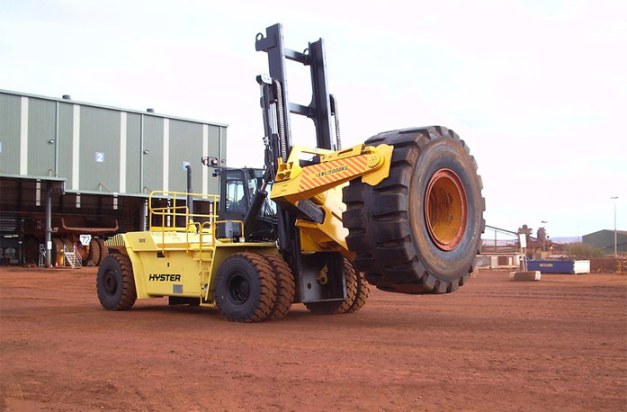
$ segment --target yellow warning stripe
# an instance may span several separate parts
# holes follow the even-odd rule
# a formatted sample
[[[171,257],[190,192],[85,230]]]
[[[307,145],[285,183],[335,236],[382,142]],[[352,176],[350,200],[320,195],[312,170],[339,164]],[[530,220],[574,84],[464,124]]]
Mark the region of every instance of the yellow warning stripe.
[[[366,165],[367,161],[366,156],[359,156],[357,157],[347,158],[328,162],[305,167],[301,176],[301,181],[299,187],[301,191],[308,190],[317,187],[335,182],[361,173],[367,169]]]

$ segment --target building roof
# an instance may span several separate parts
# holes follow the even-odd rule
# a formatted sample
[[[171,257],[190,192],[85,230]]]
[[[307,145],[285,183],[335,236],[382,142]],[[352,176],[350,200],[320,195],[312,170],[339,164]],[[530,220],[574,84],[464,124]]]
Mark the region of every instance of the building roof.
[[[39,95],[0,89],[0,93],[22,97],[25,97],[69,104],[77,104],[83,106],[100,108],[112,110],[146,115],[195,123],[204,124],[221,127],[228,127],[228,124],[180,117],[161,114],[153,112],[122,108],[74,100],[69,98],[60,98],[48,97]]]
[[[604,233],[612,234],[613,236],[614,230],[612,229],[603,229],[598,231],[583,235],[584,237],[587,236],[599,234]],[[622,236],[627,236],[627,231],[623,230],[616,230],[617,234],[618,234]]]

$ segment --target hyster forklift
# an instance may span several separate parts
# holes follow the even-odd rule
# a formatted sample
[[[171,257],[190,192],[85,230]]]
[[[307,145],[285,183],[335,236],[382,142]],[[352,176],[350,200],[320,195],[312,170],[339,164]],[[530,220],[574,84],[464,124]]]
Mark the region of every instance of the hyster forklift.
[[[137,298],[169,297],[169,303],[214,306],[230,321],[254,322],[284,318],[293,303],[302,303],[313,313],[351,313],[365,305],[370,285],[386,291],[411,294],[450,293],[465,284],[473,271],[484,228],[482,186],[475,162],[464,142],[453,131],[439,126],[411,128],[383,132],[354,147],[341,149],[337,101],[328,93],[323,39],[313,42],[302,52],[285,48],[281,25],[277,24],[256,36],[256,50],[268,53],[269,75],[258,76],[265,133],[265,166],[263,170],[219,168],[216,159],[201,159],[206,166],[215,166],[222,183],[220,195],[174,192],[153,192],[149,198],[150,230],[118,234],[107,242],[110,253],[101,263],[97,277],[97,293],[103,307],[110,310],[130,310]],[[313,96],[308,106],[289,102],[286,78],[287,59],[309,67]],[[303,115],[314,121],[317,148],[294,146],[289,114]],[[193,213],[193,198],[211,204],[208,214]]]

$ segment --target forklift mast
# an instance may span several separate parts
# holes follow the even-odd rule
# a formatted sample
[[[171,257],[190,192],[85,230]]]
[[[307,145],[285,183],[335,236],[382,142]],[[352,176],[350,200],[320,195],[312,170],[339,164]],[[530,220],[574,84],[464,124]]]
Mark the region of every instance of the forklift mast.
[[[314,123],[317,147],[330,150],[339,150],[340,142],[332,140],[331,117],[336,114],[332,109],[335,105],[334,99],[328,92],[323,39],[308,44],[310,45],[303,53],[285,48],[283,40],[283,30],[281,24],[276,24],[267,28],[265,37],[262,33],[257,34],[255,45],[256,51],[265,51],[268,55],[269,76],[265,75],[256,76],[261,88],[261,104],[263,111],[264,129],[265,133],[264,142],[266,146],[265,163],[268,181],[272,181],[277,173],[277,163],[279,158],[285,162],[294,144],[290,123],[290,114],[292,113],[310,118]],[[312,99],[308,106],[290,102],[288,98],[287,75],[285,64],[288,59],[310,67]],[[294,224],[296,218],[295,211],[284,207],[279,207],[279,248],[284,252],[292,249],[298,238]],[[336,135],[339,135],[339,128],[336,122]]]
[[[256,50],[266,52],[268,57],[269,75],[258,75],[257,80],[261,89],[261,104],[263,112],[266,177],[268,182],[272,182],[277,173],[279,159],[286,162],[294,143],[290,123],[290,114],[302,115],[312,119],[315,129],[317,149],[340,150],[339,125],[337,121],[335,100],[328,92],[323,38],[311,43],[302,53],[285,47],[281,23],[266,28],[266,34],[259,33],[256,37]],[[320,256],[305,256],[301,254],[300,242],[296,219],[307,214],[304,210],[309,202],[305,201],[297,207],[285,204],[277,204],[278,242],[279,250],[295,272],[297,281],[314,276],[325,266],[330,270],[342,272],[342,256],[336,253],[316,253]],[[309,67],[311,80],[312,100],[307,106],[290,102],[288,98],[288,85],[286,67],[287,59]],[[336,115],[333,129],[331,120]],[[336,139],[332,139],[334,130]]]
[[[331,116],[334,115],[334,97],[328,93],[325,57],[323,38],[309,44],[308,48],[301,52],[285,48],[281,24],[276,24],[266,29],[266,35],[259,33],[256,39],[256,51],[265,51],[268,55],[269,73],[270,79],[263,78],[262,86],[267,85],[269,90],[262,90],[263,95],[269,95],[269,101],[263,101],[270,103],[276,102],[278,113],[278,126],[281,132],[278,137],[285,142],[285,150],[288,154],[293,144],[290,125],[290,113],[305,116],[313,120],[315,128],[317,147],[332,150],[340,150],[336,142],[332,142]],[[311,79],[312,93],[312,100],[308,106],[292,103],[288,99],[287,77],[285,64],[287,59],[309,66]],[[267,136],[274,135],[273,130],[269,129],[268,118],[265,122]],[[264,104],[264,110],[276,110]]]

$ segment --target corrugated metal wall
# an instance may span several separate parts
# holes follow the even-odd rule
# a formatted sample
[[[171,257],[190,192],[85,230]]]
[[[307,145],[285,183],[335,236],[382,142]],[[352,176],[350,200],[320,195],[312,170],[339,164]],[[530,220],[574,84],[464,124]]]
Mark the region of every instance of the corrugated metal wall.
[[[0,91],[0,174],[33,177],[52,176],[66,178],[66,191],[88,193],[146,194],[153,190],[186,191],[186,173],[182,162],[191,162],[193,173],[192,185],[195,192],[219,193],[219,186],[216,178],[211,177],[211,171],[199,163],[202,155],[214,156],[223,161],[226,157],[226,126],[178,118],[57,99]]]
[[[48,101],[37,99],[28,99],[28,153],[27,158],[28,174],[43,176],[54,176],[55,166],[55,150],[55,103]]]
[[[164,121],[159,118],[151,116],[144,116],[144,136],[142,148],[142,163],[143,167],[142,184],[142,190],[148,192],[152,190],[169,190],[165,185],[163,180],[164,166],[167,167],[167,164],[164,165]]]
[[[582,243],[587,244],[602,250],[605,254],[612,255],[614,252],[614,230],[602,230],[582,236]],[[616,234],[617,246],[617,251],[620,253],[627,253],[627,232],[618,230]]]
[[[19,174],[19,169],[20,159],[19,155],[20,149],[20,115],[21,111],[20,102],[21,100],[19,96],[0,94],[0,173],[11,174]]]

